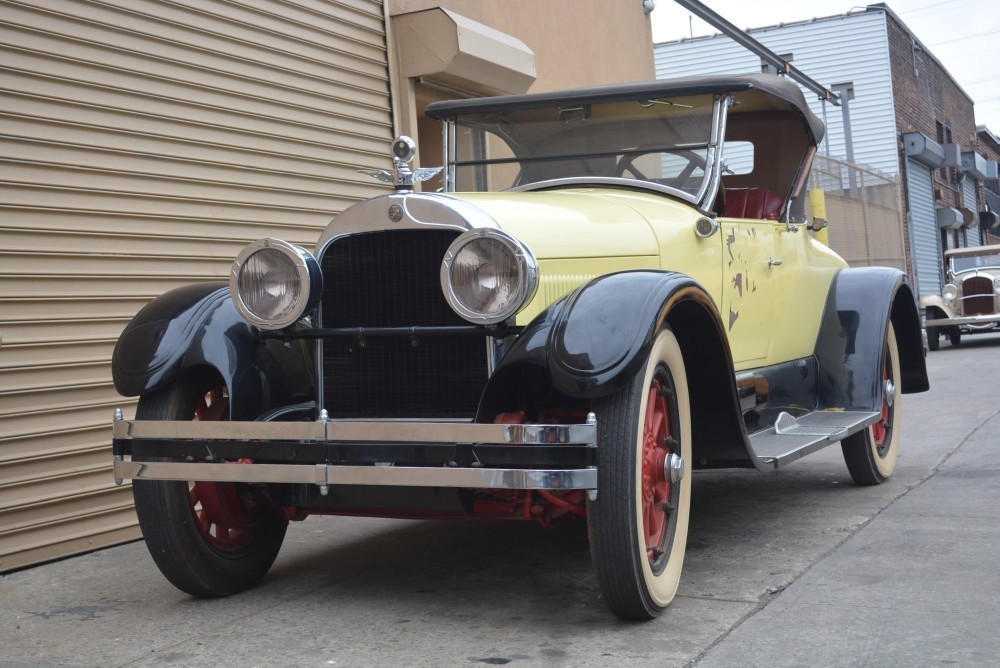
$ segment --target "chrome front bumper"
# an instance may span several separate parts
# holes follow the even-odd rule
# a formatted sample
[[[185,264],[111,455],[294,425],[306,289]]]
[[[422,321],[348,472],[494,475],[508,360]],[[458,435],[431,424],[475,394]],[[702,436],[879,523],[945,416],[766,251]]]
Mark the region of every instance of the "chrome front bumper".
[[[152,480],[187,480],[256,483],[304,483],[317,485],[325,496],[331,485],[381,485],[499,489],[579,489],[597,491],[597,468],[487,468],[475,465],[463,467],[451,462],[442,466],[396,466],[391,460],[370,465],[335,464],[321,461],[305,463],[247,463],[246,458],[229,456],[228,461],[195,461],[153,462],[129,460],[134,442],[163,443],[162,450],[176,447],[180,458],[188,445],[196,444],[211,454],[213,446],[226,446],[229,451],[251,442],[258,453],[263,445],[275,452],[308,444],[364,444],[376,449],[381,445],[404,443],[432,445],[519,445],[596,447],[596,417],[590,413],[585,424],[492,424],[324,420],[314,422],[154,421],[124,420],[118,409],[113,424],[115,481],[121,484],[125,478]]]
[[[926,321],[925,326],[930,327],[968,326],[977,327],[1000,324],[1000,314],[989,314],[985,315],[950,318],[930,319]]]

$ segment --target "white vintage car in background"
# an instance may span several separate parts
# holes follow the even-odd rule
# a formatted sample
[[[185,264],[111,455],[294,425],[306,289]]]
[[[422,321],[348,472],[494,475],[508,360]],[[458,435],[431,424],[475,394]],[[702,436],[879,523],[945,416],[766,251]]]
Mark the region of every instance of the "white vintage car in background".
[[[926,325],[929,350],[934,351],[939,349],[939,336],[947,336],[954,347],[960,345],[962,335],[1000,331],[1000,245],[955,249],[944,252],[947,265],[947,284],[942,288],[941,295],[924,296],[919,303],[926,311]]]

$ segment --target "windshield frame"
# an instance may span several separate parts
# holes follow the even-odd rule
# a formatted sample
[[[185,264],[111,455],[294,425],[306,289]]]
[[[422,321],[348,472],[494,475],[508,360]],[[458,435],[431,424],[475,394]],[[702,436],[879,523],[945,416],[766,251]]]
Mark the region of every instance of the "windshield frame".
[[[578,185],[587,186],[606,186],[644,189],[668,195],[694,205],[703,211],[709,210],[716,196],[723,167],[723,148],[728,110],[732,102],[730,94],[714,94],[709,135],[705,144],[705,162],[704,175],[697,191],[693,193],[667,185],[637,178],[606,176],[586,176],[549,179],[514,186],[505,190],[515,192],[525,192]],[[457,192],[457,167],[486,167],[492,164],[517,164],[534,160],[565,159],[566,155],[549,158],[508,158],[469,160],[459,160],[457,136],[459,115],[445,118],[444,139],[444,192]],[[650,153],[650,149],[635,148],[616,151],[615,154],[633,154]],[[585,157],[608,152],[581,153]],[[637,102],[648,101],[648,97],[636,97]]]
[[[949,269],[952,275],[956,275],[976,271],[981,271],[1000,272],[1000,249],[991,252],[979,254],[972,253],[959,255],[954,255],[948,258],[949,262]],[[978,258],[985,258],[997,258],[995,263],[978,266],[972,266],[959,269],[956,268],[956,261],[974,261]]]

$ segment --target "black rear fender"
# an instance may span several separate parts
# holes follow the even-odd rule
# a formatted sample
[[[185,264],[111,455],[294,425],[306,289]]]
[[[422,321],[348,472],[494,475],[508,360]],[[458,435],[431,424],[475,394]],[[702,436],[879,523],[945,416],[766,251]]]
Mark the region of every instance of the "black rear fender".
[[[884,367],[884,347],[889,321],[893,324],[899,352],[901,370],[900,391],[904,393],[920,392],[929,389],[918,310],[907,276],[896,269],[879,267],[845,269],[839,272],[830,288],[815,352],[819,373],[819,403],[821,408],[837,408],[849,410],[876,410],[881,406],[884,387],[881,371]]]

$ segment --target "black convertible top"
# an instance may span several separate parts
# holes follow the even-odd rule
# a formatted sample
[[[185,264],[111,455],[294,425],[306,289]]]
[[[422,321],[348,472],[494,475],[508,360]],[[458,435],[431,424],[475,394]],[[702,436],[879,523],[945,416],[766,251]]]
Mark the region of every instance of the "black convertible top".
[[[822,121],[811,112],[798,85],[788,79],[774,75],[760,74],[742,75],[708,75],[609,85],[539,93],[466,99],[437,102],[427,106],[426,115],[438,119],[451,119],[461,115],[499,112],[517,109],[540,108],[579,103],[605,103],[636,99],[649,99],[706,94],[731,94],[739,101],[741,92],[756,91],[785,102],[793,111],[797,112],[817,143],[823,138],[825,128]]]

